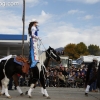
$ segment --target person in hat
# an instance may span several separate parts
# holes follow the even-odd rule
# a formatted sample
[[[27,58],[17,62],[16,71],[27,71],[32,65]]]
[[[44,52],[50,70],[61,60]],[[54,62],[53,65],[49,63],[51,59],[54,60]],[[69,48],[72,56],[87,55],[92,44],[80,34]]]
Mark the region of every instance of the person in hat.
[[[29,58],[31,62],[31,67],[30,65],[31,68],[37,66],[35,65],[39,62],[38,53],[38,40],[42,40],[38,37],[38,30],[39,32],[38,25],[38,21],[35,19],[31,19],[33,20],[29,23],[28,32],[30,40],[30,49]]]
[[[86,77],[86,84],[85,95],[89,95],[88,94],[90,87],[93,82],[96,82],[97,78],[97,62],[98,62],[96,58],[93,58],[93,62],[91,62],[88,66]]]

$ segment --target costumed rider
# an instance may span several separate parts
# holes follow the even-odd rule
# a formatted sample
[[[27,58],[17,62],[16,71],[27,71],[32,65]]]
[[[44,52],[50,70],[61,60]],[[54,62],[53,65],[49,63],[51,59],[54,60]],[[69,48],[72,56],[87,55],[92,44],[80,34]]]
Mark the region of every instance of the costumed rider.
[[[85,95],[89,95],[88,94],[90,88],[90,85],[97,80],[97,62],[98,62],[96,58],[93,58],[93,62],[91,62],[88,66],[88,68],[86,76],[86,84]]]
[[[38,40],[42,40],[38,37],[38,30],[39,32],[38,25],[38,21],[35,19],[31,19],[33,20],[29,23],[28,32],[30,40],[30,46],[29,59],[31,63],[30,68],[34,67],[38,64],[36,63],[39,63],[38,50]]]

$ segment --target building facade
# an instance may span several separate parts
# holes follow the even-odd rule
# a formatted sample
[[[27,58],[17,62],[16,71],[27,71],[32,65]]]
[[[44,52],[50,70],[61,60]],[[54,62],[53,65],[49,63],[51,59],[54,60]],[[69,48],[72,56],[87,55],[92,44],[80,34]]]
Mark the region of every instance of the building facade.
[[[10,35],[6,34],[0,34],[0,58],[4,57],[11,54],[16,55],[22,55],[22,40],[23,36],[21,35],[16,35],[8,34]],[[27,56],[29,55],[29,40],[27,35],[24,35],[24,55]]]

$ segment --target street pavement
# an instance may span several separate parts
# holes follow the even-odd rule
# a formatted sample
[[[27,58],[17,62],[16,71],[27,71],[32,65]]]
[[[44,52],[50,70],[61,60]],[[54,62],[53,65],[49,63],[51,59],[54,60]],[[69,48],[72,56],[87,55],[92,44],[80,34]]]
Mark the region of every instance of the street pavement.
[[[49,100],[100,100],[100,92],[89,92],[89,95],[87,96],[84,95],[84,89],[82,88],[68,88],[64,87],[60,88],[52,87],[47,87],[48,94],[49,94],[51,99]],[[32,93],[32,98],[28,98],[28,97],[27,95],[21,96],[19,94],[17,91],[18,90],[9,90],[9,94],[13,97],[12,98],[11,100],[46,100],[47,98],[42,96],[41,92],[40,91],[40,87],[37,87]],[[21,87],[21,88],[25,95],[25,91],[26,91],[30,88],[28,87]],[[0,100],[6,100],[9,99],[4,96],[0,96]]]

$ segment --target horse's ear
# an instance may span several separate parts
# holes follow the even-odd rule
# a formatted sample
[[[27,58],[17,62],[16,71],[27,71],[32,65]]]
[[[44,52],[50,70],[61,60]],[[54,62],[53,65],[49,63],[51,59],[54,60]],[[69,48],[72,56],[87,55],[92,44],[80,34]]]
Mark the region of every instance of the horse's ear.
[[[50,45],[49,48],[51,48]]]

